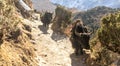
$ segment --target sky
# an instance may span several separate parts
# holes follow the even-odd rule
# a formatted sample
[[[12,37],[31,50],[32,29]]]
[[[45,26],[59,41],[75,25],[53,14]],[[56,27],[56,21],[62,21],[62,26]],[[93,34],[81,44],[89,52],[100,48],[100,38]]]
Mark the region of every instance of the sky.
[[[97,6],[103,6],[115,8],[120,8],[120,0],[50,0],[51,2],[55,4],[59,4],[67,7],[72,8],[74,7],[79,9],[80,10],[85,10],[93,8]]]

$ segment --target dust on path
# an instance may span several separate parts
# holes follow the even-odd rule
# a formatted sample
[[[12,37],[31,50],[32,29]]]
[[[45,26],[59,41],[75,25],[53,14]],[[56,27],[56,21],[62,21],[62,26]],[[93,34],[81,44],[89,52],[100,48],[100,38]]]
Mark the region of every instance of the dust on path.
[[[32,27],[32,35],[34,40],[31,40],[32,43],[34,43],[37,51],[36,52],[38,56],[37,57],[38,61],[39,59],[39,66],[86,66],[83,59],[84,59],[84,56],[81,56],[77,57],[73,54],[74,52],[73,48],[72,50],[71,41],[70,43],[69,38],[66,37],[65,39],[64,37],[66,36],[62,35],[57,35],[53,38],[60,39],[58,38],[63,38],[59,40],[58,41],[54,41],[51,37],[51,36],[53,32],[49,27],[48,32],[48,34],[43,34],[43,32],[41,31],[39,26],[43,25],[41,24],[43,23],[39,21],[35,21],[35,20],[34,21],[30,21],[26,22],[29,23]],[[43,31],[44,30],[46,29],[42,27]]]

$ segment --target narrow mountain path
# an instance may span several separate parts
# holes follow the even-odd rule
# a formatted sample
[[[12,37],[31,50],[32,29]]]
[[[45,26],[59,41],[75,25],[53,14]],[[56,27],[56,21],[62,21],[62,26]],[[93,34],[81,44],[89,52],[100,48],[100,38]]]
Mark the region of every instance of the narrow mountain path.
[[[73,48],[72,50],[71,42],[69,40],[69,38],[68,38],[63,35],[59,35],[53,36],[55,40],[56,39],[63,38],[57,41],[53,40],[51,37],[51,36],[53,32],[49,27],[48,32],[49,33],[45,34],[41,31],[45,31],[45,29],[42,25],[42,22],[38,21],[27,21],[29,20],[25,21],[30,24],[32,28],[32,32],[33,40],[30,41],[35,45],[37,56],[38,54],[37,58],[39,61],[39,66],[86,66],[84,62],[84,57],[86,56],[80,56],[78,57],[73,54],[74,52]]]

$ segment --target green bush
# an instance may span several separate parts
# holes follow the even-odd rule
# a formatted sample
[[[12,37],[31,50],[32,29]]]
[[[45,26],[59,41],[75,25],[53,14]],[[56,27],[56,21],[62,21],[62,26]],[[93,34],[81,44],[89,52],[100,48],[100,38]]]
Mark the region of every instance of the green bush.
[[[98,31],[98,37],[103,46],[105,46],[109,49],[120,54],[120,47],[119,49],[120,45],[120,13],[116,13],[114,14],[110,14],[107,16],[103,17],[101,21],[102,21],[101,27]]]
[[[109,66],[109,65],[111,66],[112,63],[119,59],[120,49],[120,14],[118,11],[117,13],[111,14],[109,14],[105,16],[101,19],[101,26],[97,31],[95,35],[97,35],[90,41],[90,45],[92,50],[91,57],[92,55],[91,59],[93,56],[93,59],[95,59],[90,62],[94,64],[91,66]]]

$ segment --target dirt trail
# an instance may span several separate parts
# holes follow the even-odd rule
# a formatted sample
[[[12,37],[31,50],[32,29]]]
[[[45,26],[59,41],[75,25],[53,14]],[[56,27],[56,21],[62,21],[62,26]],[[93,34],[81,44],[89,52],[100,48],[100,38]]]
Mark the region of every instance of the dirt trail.
[[[32,39],[31,42],[35,44],[36,48],[37,52],[36,50],[38,56],[37,58],[39,61],[39,66],[87,66],[84,64],[83,57],[84,56],[77,57],[73,54],[74,50],[72,48],[71,44],[69,40],[69,38],[63,38],[66,36],[62,35],[53,35],[53,37],[51,38],[52,33],[53,33],[51,29],[49,27],[48,34],[43,34],[42,30],[43,31],[45,31],[45,27],[44,29],[41,25],[43,24],[39,21],[27,21],[29,22],[25,21],[30,24],[31,24],[32,28],[33,41]],[[61,39],[57,41],[56,41],[52,39],[53,38],[57,40],[57,39]]]

